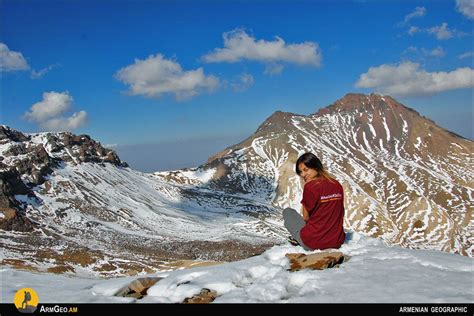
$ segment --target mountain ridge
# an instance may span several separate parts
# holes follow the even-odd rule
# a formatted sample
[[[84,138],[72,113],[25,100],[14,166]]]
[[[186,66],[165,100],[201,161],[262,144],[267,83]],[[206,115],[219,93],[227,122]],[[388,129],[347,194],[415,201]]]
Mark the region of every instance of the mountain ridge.
[[[364,212],[346,223],[347,227],[353,227],[354,222],[367,233],[388,238],[406,246],[419,243],[404,235],[405,230],[411,230],[411,234],[418,235],[422,230],[426,236],[438,236],[437,242],[428,242],[429,247],[440,247],[446,249],[460,249],[463,254],[472,256],[472,233],[465,229],[472,221],[473,215],[468,206],[474,185],[470,179],[471,171],[468,162],[471,155],[472,142],[440,127],[414,110],[389,97],[376,94],[349,94],[315,113],[308,116],[278,111],[269,116],[258,128],[255,133],[240,143],[227,148],[208,159],[208,163],[200,166],[196,170],[219,169],[218,174],[207,184],[213,189],[250,194],[256,190],[266,191],[264,200],[280,207],[299,207],[298,195],[302,189],[300,181],[294,173],[294,164],[298,156],[307,151],[313,151],[321,158],[328,169],[344,182],[345,191],[358,203],[345,205],[349,211],[354,208]],[[442,246],[438,246],[443,234],[438,230],[434,219],[438,218],[449,226],[458,240],[452,244],[448,241]],[[422,213],[436,212],[436,216],[415,217],[418,208],[425,209]],[[403,217],[399,209],[406,209]],[[458,224],[463,228],[458,232]],[[459,248],[460,243],[466,245]]]
[[[244,258],[263,252],[266,248],[282,238],[275,233],[282,230],[252,217],[255,204],[240,196],[227,197],[194,187],[185,188],[161,181],[151,175],[132,170],[112,150],[106,149],[86,135],[77,136],[70,133],[49,133],[25,134],[4,126],[0,126],[0,227],[2,231],[0,242],[4,254],[1,264],[34,270],[56,273],[74,273],[96,276],[107,276],[133,274],[156,271],[180,260],[202,260],[223,261]],[[268,206],[262,205],[259,210],[270,213],[274,211]]]
[[[157,269],[171,259],[236,260],[260,253],[270,246],[284,242],[287,233],[282,225],[281,212],[284,207],[299,209],[302,187],[301,179],[294,173],[294,165],[299,154],[311,151],[321,158],[326,168],[343,185],[346,196],[345,229],[382,239],[387,243],[415,249],[435,249],[473,257],[472,171],[469,164],[472,141],[456,137],[410,110],[395,105],[400,112],[392,111],[380,95],[348,95],[366,104],[358,104],[349,111],[326,110],[308,116],[278,111],[265,120],[253,135],[211,157],[208,162],[198,167],[145,174],[128,168],[114,152],[103,148],[88,136],[63,133],[24,134],[4,126],[0,127],[0,227],[4,232],[0,240],[5,253],[4,264],[32,266],[40,270],[85,272],[103,275],[120,275]]]

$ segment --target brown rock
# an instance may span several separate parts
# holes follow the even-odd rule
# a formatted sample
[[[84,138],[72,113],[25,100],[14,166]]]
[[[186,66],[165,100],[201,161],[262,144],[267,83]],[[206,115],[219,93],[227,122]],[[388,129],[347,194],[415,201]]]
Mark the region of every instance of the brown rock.
[[[68,265],[59,265],[57,266],[51,267],[47,269],[47,273],[48,272],[56,274],[60,274],[68,272],[73,272],[75,271],[74,268]]]
[[[0,208],[0,213],[3,214],[3,219],[1,220],[9,220],[13,218],[17,215],[17,212],[15,210],[8,208]]]
[[[134,281],[127,286],[133,291],[140,294],[145,295],[148,289],[159,281],[162,278],[154,277],[147,277],[143,278],[140,278]]]
[[[147,277],[143,278],[140,278],[132,282],[128,285],[119,290],[114,296],[129,297],[133,297],[137,299],[140,299],[147,294],[147,290],[152,286],[162,279],[158,277]]]
[[[200,293],[193,296],[194,297],[186,298],[184,299],[183,304],[207,304],[213,302],[217,296],[217,292],[209,289],[203,288]]]
[[[343,253],[339,252],[321,252],[307,255],[300,253],[290,253],[285,255],[290,261],[290,272],[296,271],[307,268],[315,270],[321,270],[333,267],[340,264],[344,261],[344,257]]]
[[[10,231],[31,232],[34,228],[34,224],[23,214],[19,211],[15,209],[9,208],[4,208],[0,207],[0,212],[3,216],[0,220],[0,229]]]
[[[26,136],[22,133],[12,129],[6,126],[0,126],[0,141],[5,141],[10,139],[15,142],[21,142],[29,140],[29,137]]]

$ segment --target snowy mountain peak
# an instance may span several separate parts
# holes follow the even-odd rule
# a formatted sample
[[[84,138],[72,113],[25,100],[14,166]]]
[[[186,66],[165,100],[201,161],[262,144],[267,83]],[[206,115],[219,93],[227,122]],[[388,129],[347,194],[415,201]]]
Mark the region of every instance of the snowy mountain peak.
[[[293,117],[302,116],[292,113],[288,112],[276,111],[261,124],[256,131],[255,134],[263,133],[280,132],[284,130],[288,129],[288,127],[292,125],[292,121],[291,121]]]
[[[29,231],[33,230],[33,224],[26,216],[24,208],[15,197],[18,195],[36,197],[32,189],[36,186],[44,184],[55,168],[61,167],[65,162],[76,165],[85,162],[110,163],[116,166],[124,167],[128,165],[121,161],[114,151],[104,148],[97,142],[93,140],[87,135],[81,135],[77,136],[70,133],[52,133],[24,134],[5,125],[0,125],[0,216],[0,228],[8,230]]]
[[[88,135],[75,135],[69,132],[50,132],[34,134],[25,134],[15,130],[3,124],[0,128],[0,153],[4,157],[3,164],[11,166],[15,165],[16,169],[20,169],[17,162],[23,158],[29,159],[35,153],[45,159],[44,163],[48,162],[52,163],[69,162],[76,164],[84,162],[95,162],[99,163],[106,162],[111,163],[117,166],[127,167],[126,163],[121,161],[117,155],[113,150],[104,148],[100,143],[94,140]],[[21,173],[23,170],[17,170]]]
[[[324,114],[332,112],[362,112],[360,111],[370,112],[390,110],[400,112],[410,111],[419,115],[416,111],[400,103],[388,95],[381,95],[373,93],[368,95],[355,93],[348,93],[342,98],[325,108],[319,110],[318,114]]]
[[[389,96],[356,94],[351,93],[315,114],[307,116],[275,111],[258,129],[255,133],[240,143],[227,148],[212,157],[196,170],[214,169],[218,171],[204,184],[211,189],[232,193],[243,193],[275,206],[299,208],[301,197],[302,185],[293,168],[298,156],[305,152],[311,151],[321,158],[326,167],[342,184],[346,193],[346,227],[407,247],[435,249],[459,253],[472,256],[474,236],[468,226],[472,219],[468,202],[474,194],[471,180],[474,176],[468,160],[472,153],[472,142],[442,128]],[[181,183],[186,183],[186,174],[175,171],[173,175]],[[167,172],[162,172],[158,177],[166,177]]]

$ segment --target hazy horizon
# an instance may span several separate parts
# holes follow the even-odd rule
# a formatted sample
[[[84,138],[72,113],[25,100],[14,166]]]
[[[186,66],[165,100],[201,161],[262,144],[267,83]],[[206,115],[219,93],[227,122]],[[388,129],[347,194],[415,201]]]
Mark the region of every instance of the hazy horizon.
[[[195,139],[186,139],[169,142],[114,146],[109,148],[115,150],[121,160],[127,162],[132,169],[148,173],[160,171],[167,171],[179,169],[196,167],[207,162],[208,158],[230,146],[238,143],[251,135],[235,135],[235,136]]]

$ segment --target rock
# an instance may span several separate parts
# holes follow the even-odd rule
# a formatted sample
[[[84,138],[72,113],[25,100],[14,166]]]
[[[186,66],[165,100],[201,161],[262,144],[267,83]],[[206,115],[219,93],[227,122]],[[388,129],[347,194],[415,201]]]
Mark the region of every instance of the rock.
[[[24,183],[21,179],[20,173],[15,168],[9,167],[9,169],[0,171],[0,230],[30,232],[34,230],[34,225],[26,216],[25,210],[21,207],[21,203],[15,199],[15,195],[23,195],[34,196],[34,194]],[[1,134],[1,128],[0,130],[0,136]]]
[[[56,265],[58,266],[50,267],[47,269],[47,273],[48,272],[56,274],[60,274],[68,272],[73,272],[75,271],[73,267],[69,265]]]
[[[147,294],[147,290],[152,286],[162,279],[158,277],[147,277],[143,278],[140,278],[132,282],[118,291],[114,296],[127,297],[133,297],[137,299],[140,299]]]
[[[140,294],[145,295],[148,289],[159,281],[162,278],[154,277],[144,277],[146,278],[141,278],[136,280],[131,283],[130,283],[128,287],[133,291]]]
[[[308,255],[300,253],[289,253],[285,255],[290,261],[290,272],[296,271],[307,268],[315,270],[321,270],[334,267],[337,265],[341,265],[345,258],[343,252],[320,252]]]
[[[0,207],[11,207],[18,206],[19,204],[14,197],[16,195],[28,195],[32,191],[25,185],[21,179],[20,175],[15,169],[11,168],[11,169],[4,171],[0,172]]]
[[[29,140],[29,138],[22,133],[14,130],[4,125],[0,125],[0,142],[5,140],[9,140],[9,139],[15,142],[21,142]]]
[[[7,208],[0,208],[0,214],[2,214],[0,218],[0,229],[3,230],[10,231],[31,232],[34,228],[34,224],[23,214],[19,211],[15,209]]]
[[[183,302],[181,303],[186,304],[207,304],[213,302],[217,296],[217,292],[206,288],[203,288],[200,293],[193,296],[189,298],[185,298]]]

